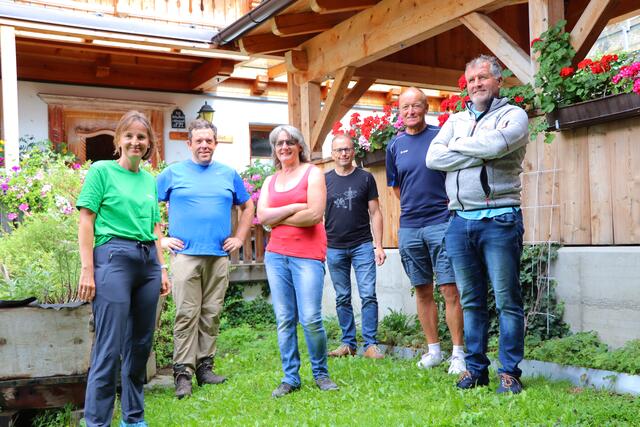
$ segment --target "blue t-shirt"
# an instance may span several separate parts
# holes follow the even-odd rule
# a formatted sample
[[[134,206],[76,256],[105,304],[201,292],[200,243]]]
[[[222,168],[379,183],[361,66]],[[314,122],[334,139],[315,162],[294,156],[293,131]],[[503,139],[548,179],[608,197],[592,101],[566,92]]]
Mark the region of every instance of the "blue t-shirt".
[[[400,228],[417,228],[444,223],[449,219],[448,202],[445,187],[446,172],[432,170],[426,167],[425,158],[431,142],[439,131],[438,127],[428,125],[423,131],[414,135],[403,133],[396,136],[387,146],[386,163],[387,186],[400,188],[400,204],[401,208],[400,221]]]
[[[158,195],[159,201],[169,201],[169,235],[184,241],[185,247],[180,253],[190,255],[205,255],[226,256],[227,254],[222,248],[224,241],[231,235],[231,206],[245,203],[250,197],[245,188],[242,179],[237,172],[229,167],[217,162],[204,166],[197,164],[190,159],[168,166],[157,178]]]

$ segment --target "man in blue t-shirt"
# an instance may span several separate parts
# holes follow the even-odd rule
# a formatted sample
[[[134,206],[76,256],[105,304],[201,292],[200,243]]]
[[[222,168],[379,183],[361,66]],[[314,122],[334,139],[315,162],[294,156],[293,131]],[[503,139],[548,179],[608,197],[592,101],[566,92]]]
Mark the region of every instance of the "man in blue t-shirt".
[[[205,120],[199,119],[190,124],[187,144],[193,158],[169,166],[157,177],[158,195],[159,200],[169,202],[169,237],[162,238],[162,247],[172,252],[173,295],[176,306],[173,365],[176,397],[182,398],[192,393],[192,376],[195,371],[198,385],[223,383],[226,377],[213,374],[213,365],[221,311],[228,282],[228,253],[241,247],[249,231],[254,212],[253,203],[236,171],[212,159],[217,143],[217,134],[215,126]],[[239,207],[240,217],[235,235],[231,237],[231,212],[234,205]]]
[[[403,92],[399,99],[400,115],[406,127],[406,132],[398,135],[388,144],[386,157],[387,185],[392,187],[401,204],[400,225],[398,233],[399,249],[404,269],[415,289],[418,317],[428,344],[428,350],[418,363],[418,368],[431,368],[438,365],[443,361],[438,334],[438,318],[437,307],[433,294],[434,275],[436,284],[444,298],[446,310],[446,321],[452,337],[453,348],[449,374],[459,374],[465,371],[463,333],[463,316],[454,274],[445,250],[443,240],[449,218],[445,185],[445,173],[425,168],[424,160],[432,139],[437,135],[439,128],[427,125],[425,118],[428,107],[426,96],[419,89],[412,87]]]
[[[386,257],[382,246],[383,220],[379,205],[377,186],[372,174],[353,166],[355,154],[353,141],[347,135],[339,134],[332,140],[332,156],[336,165],[335,169],[326,173],[327,200],[325,212],[325,225],[328,243],[327,256],[327,264],[336,294],[336,310],[342,333],[342,345],[327,354],[332,357],[352,356],[356,354],[356,328],[351,301],[351,267],[354,269],[361,303],[362,325],[362,337],[364,341],[364,357],[381,360],[384,356],[377,345],[378,307],[375,288],[376,284],[376,265],[382,265]]]

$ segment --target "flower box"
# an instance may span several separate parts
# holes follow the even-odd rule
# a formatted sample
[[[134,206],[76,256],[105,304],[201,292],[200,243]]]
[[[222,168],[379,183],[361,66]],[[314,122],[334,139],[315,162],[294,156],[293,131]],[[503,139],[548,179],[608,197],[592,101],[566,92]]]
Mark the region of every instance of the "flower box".
[[[627,93],[625,94],[613,95],[593,100],[585,101],[560,108],[546,115],[547,122],[552,129],[559,130],[573,129],[574,128],[594,125],[606,122],[630,117],[640,115],[640,95],[633,93]]]
[[[367,152],[364,157],[356,158],[356,163],[361,167],[369,167],[373,166],[384,165],[386,160],[386,150],[376,150],[371,152]]]

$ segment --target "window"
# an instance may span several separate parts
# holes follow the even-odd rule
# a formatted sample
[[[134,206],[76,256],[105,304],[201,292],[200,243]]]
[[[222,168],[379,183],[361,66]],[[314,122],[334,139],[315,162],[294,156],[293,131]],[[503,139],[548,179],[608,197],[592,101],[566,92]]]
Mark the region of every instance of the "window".
[[[269,133],[278,125],[264,124],[249,124],[250,138],[250,157],[252,161],[255,159],[260,159],[271,158],[271,148],[269,142]]]

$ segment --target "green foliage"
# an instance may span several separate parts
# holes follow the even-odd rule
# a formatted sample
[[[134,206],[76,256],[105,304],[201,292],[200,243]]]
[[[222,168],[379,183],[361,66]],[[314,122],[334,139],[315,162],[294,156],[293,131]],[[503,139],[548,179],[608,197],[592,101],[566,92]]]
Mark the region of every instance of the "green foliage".
[[[153,351],[155,352],[156,362],[157,366],[162,367],[171,366],[173,363],[173,332],[175,320],[176,308],[175,303],[172,296],[170,295],[166,298],[160,319],[160,323],[154,334],[154,338]]]
[[[24,223],[8,235],[4,235],[0,241],[0,299],[22,299],[33,295],[42,303],[57,303],[71,300],[75,296],[80,266],[77,244],[77,227],[78,215],[75,211],[68,215],[44,213],[35,214],[25,219]]]
[[[422,347],[425,343],[423,332],[416,316],[393,310],[389,309],[390,313],[385,316],[379,324],[378,335],[379,341],[385,344],[394,346],[417,347]]]
[[[221,329],[243,325],[249,325],[255,327],[265,327],[275,325],[275,317],[272,306],[262,295],[247,302],[243,297],[243,289],[251,284],[230,283],[226,293],[221,321]],[[263,295],[268,295],[268,286],[266,282],[254,283],[261,286]]]
[[[527,352],[527,358],[558,363],[562,364],[636,374],[640,374],[640,340],[629,341],[626,345],[610,352],[606,344],[602,343],[595,332],[582,332],[567,337],[553,339],[545,342]]]
[[[72,412],[74,408],[71,404],[66,404],[63,408],[59,409],[46,410],[31,420],[32,427],[64,427],[73,425],[72,422]]]
[[[500,97],[504,97],[508,98],[510,103],[520,107],[527,111],[532,111],[535,107],[535,100],[536,94],[534,88],[530,83],[525,85],[520,85],[509,87],[502,87],[500,90]],[[503,80],[514,75],[509,69],[505,69],[502,74]]]

